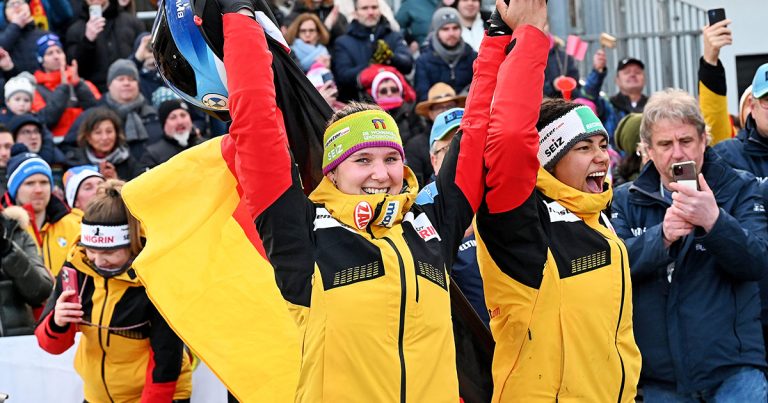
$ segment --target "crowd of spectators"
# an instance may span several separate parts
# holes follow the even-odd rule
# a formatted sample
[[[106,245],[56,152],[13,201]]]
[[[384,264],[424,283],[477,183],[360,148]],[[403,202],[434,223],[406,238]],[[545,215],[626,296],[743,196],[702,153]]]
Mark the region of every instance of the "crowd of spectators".
[[[646,96],[645,62],[626,54],[611,72],[603,49],[595,52],[587,77],[580,77],[576,61],[564,51],[561,40],[552,35],[543,91],[545,97],[563,97],[553,82],[560,76],[569,76],[580,82],[572,98],[593,110],[608,131],[613,183],[618,186],[612,219],[619,235],[626,240],[638,300],[658,305],[659,298],[678,298],[674,286],[684,281],[722,291],[708,295],[715,307],[736,294],[736,311],[678,324],[679,318],[662,318],[644,308],[635,312],[638,343],[643,354],[644,379],[653,393],[711,388],[713,380],[739,373],[706,366],[686,369],[681,376],[680,357],[706,352],[662,342],[659,324],[700,333],[700,327],[732,322],[736,340],[712,336],[713,343],[751,343],[749,354],[725,348],[707,353],[735,368],[766,368],[758,326],[744,318],[741,309],[757,315],[751,300],[763,273],[753,267],[765,253],[766,224],[761,198],[766,192],[768,133],[768,69],[763,66],[740,101],[740,115],[734,120],[727,115],[724,72],[718,51],[732,42],[726,21],[704,29],[704,54],[700,62],[699,100],[679,91]],[[164,85],[154,62],[147,23],[136,18],[136,10],[153,10],[157,6],[153,0],[101,0],[41,1],[5,0],[0,18],[0,63],[3,103],[0,112],[0,185],[6,210],[0,218],[2,225],[0,291],[17,297],[0,307],[1,316],[0,336],[32,333],[33,308],[41,306],[53,285],[43,266],[55,275],[79,230],[76,198],[87,178],[130,180],[208,138],[226,133],[227,125],[192,108]],[[330,106],[337,111],[353,100],[375,103],[392,115],[399,127],[407,162],[422,187],[433,181],[460,119],[488,18],[479,0],[406,0],[394,11],[385,0],[298,0],[292,3],[273,3],[273,9],[295,61]],[[705,169],[697,195],[678,188],[668,176],[668,164],[682,158],[694,160]],[[464,290],[485,322],[489,320],[482,299],[482,279],[471,275]],[[666,134],[659,128],[672,121],[691,133],[685,145],[680,135],[660,143]],[[725,255],[716,250],[730,239],[733,247],[751,245],[744,253]],[[608,74],[613,73],[618,93],[606,95],[601,89]],[[89,174],[70,189],[65,172],[78,175],[84,168]],[[466,233],[466,249],[474,250],[475,242],[471,227]],[[10,207],[27,205],[30,221]],[[768,283],[759,287],[764,303],[768,301]],[[685,193],[687,203],[672,197],[671,190]],[[763,308],[763,327],[768,330],[768,309]],[[695,213],[680,212],[680,204],[697,209]],[[100,16],[88,11],[93,6],[101,6]],[[643,116],[649,104],[654,116]],[[477,267],[471,257],[465,265]],[[715,178],[714,169],[726,172]],[[668,156],[660,150],[671,146]]]

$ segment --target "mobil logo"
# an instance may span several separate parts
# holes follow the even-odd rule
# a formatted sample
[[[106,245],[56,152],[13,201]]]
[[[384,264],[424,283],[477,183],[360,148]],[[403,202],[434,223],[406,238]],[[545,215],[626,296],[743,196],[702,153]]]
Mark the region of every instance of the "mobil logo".
[[[357,204],[354,210],[354,221],[356,226],[361,230],[365,228],[369,223],[373,217],[373,211],[371,206],[368,202],[362,201]]]

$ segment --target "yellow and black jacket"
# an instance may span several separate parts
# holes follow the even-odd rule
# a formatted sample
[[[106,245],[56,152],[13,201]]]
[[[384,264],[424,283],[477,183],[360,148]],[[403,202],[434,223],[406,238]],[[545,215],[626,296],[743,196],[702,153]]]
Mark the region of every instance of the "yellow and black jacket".
[[[278,286],[299,327],[303,345],[301,370],[296,402],[458,402],[459,393],[447,269],[473,216],[472,193],[478,206],[483,186],[478,180],[470,183],[466,178],[470,172],[479,177],[482,173],[482,146],[471,134],[462,138],[460,148],[456,139],[447,158],[454,168],[441,171],[437,187],[440,193],[433,204],[422,207],[414,204],[418,189],[414,174],[406,167],[404,192],[396,195],[344,195],[326,177],[308,198],[304,194],[288,148],[282,114],[301,111],[281,111],[276,104],[271,58],[260,25],[242,15],[224,15],[225,53],[232,121],[229,135],[236,149],[235,169],[241,189],[268,258],[274,268]]]
[[[487,60],[479,58],[473,86],[493,83],[494,90],[477,93],[488,104],[487,131],[483,157],[486,169],[483,198],[475,219],[478,258],[492,333],[496,342],[493,364],[493,402],[550,402],[571,400],[597,402],[629,402],[634,400],[640,368],[640,355],[633,338],[631,285],[626,250],[601,213],[611,201],[611,190],[595,195],[583,193],[561,183],[540,167],[538,159],[539,136],[536,127],[542,95],[543,73],[547,58],[548,37],[535,27],[523,26],[515,30],[508,54],[499,53]],[[478,72],[497,69],[499,74],[492,78],[478,77]],[[481,113],[469,106],[466,117]]]
[[[714,145],[735,136],[735,131],[728,110],[726,80],[724,68],[722,64],[718,59],[718,66],[709,65],[702,56],[700,59],[698,75],[699,102],[702,113],[711,137],[711,141],[710,145]]]
[[[189,399],[191,394],[191,368],[189,358],[184,354],[182,342],[171,329],[152,304],[132,268],[117,276],[107,279],[96,273],[87,261],[84,248],[77,247],[71,249],[66,266],[76,269],[84,314],[83,319],[95,325],[86,325],[59,327],[53,322],[53,311],[57,298],[62,293],[61,282],[57,281],[54,293],[50,298],[42,320],[35,332],[40,346],[49,353],[60,354],[73,346],[75,333],[80,330],[82,334],[75,357],[75,369],[83,380],[85,400],[92,402],[167,402],[173,399]]]

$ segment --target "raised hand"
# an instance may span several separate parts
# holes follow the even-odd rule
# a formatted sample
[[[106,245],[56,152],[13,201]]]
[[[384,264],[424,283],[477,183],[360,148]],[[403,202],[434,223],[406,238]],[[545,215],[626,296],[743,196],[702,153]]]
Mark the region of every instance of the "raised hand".
[[[90,42],[94,42],[98,36],[105,28],[106,20],[104,17],[96,17],[88,20],[86,24],[85,36]]]
[[[497,0],[496,5],[498,12],[502,19],[510,29],[514,31],[518,27],[524,25],[531,25],[538,28],[543,31],[547,23],[547,4],[545,0],[510,0],[507,2],[504,0]]]
[[[703,56],[704,60],[711,65],[716,66],[718,62],[720,50],[723,46],[731,45],[733,41],[732,32],[728,26],[731,22],[731,19],[726,19],[711,26],[707,25],[702,29],[703,35],[704,49]]]

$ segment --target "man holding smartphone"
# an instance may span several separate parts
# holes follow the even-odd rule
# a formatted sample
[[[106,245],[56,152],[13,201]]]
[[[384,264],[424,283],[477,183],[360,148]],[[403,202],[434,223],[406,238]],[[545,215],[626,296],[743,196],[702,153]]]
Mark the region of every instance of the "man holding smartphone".
[[[643,358],[641,381],[646,402],[703,400],[708,401],[766,401],[765,355],[760,320],[760,304],[757,281],[763,277],[768,265],[768,229],[764,206],[756,182],[751,174],[730,168],[716,153],[708,149],[704,121],[696,99],[681,90],[667,90],[654,94],[647,103],[641,125],[641,139],[648,145],[649,163],[635,181],[618,187],[614,193],[612,222],[618,234],[626,242],[632,275],[635,337]],[[686,169],[694,165],[699,189],[674,182],[684,178]]]

